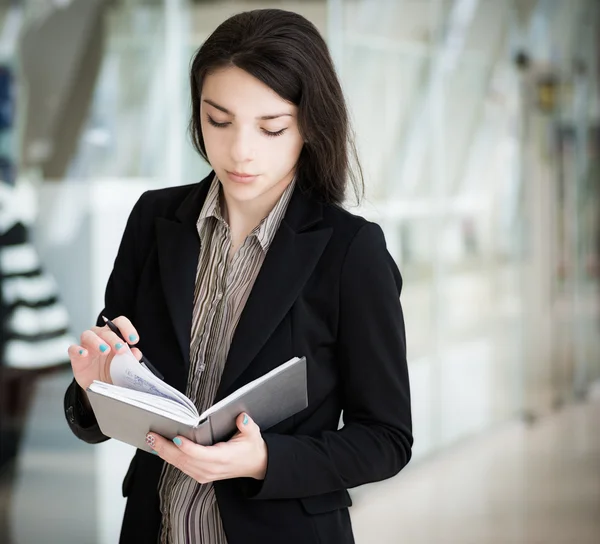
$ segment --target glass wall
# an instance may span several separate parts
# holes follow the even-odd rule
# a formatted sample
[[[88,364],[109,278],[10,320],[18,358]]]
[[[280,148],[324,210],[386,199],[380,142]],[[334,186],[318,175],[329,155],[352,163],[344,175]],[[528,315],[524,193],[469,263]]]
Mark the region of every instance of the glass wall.
[[[511,64],[511,12],[509,3],[443,2],[379,2],[376,12],[385,12],[385,26],[377,16],[369,22],[363,11],[367,3],[344,3],[345,17],[338,30],[344,40],[342,72],[355,114],[360,148],[366,158],[371,197],[368,208],[373,218],[385,224],[388,242],[406,280],[403,303],[406,314],[411,378],[413,382],[416,459],[518,413],[523,353],[521,332],[523,319],[522,292],[523,253],[519,250],[520,226],[515,222],[518,196],[519,126],[520,119],[518,78]],[[362,100],[380,92],[384,100]]]
[[[5,30],[19,25],[7,54],[19,71],[17,113],[19,174],[15,186],[31,196],[25,208],[38,210],[28,228],[41,264],[56,285],[74,337],[91,325],[102,306],[104,288],[128,213],[139,195],[146,189],[197,182],[210,170],[194,152],[186,131],[190,103],[187,71],[192,55],[211,31],[231,14],[260,6],[295,10],[312,20],[328,41],[350,106],[367,188],[365,202],[347,207],[380,223],[405,281],[402,299],[406,320],[415,435],[414,462],[513,418],[533,420],[586,393],[591,382],[600,378],[600,354],[598,277],[600,273],[599,170],[598,6],[592,1],[360,0],[266,1],[104,0],[48,2],[29,0],[0,12]],[[119,485],[134,450],[114,440],[94,447],[78,441],[67,428],[62,411],[62,395],[71,377],[68,367],[41,375],[27,374],[35,388],[23,411],[20,442],[12,462],[0,470],[0,542],[116,542],[124,505]],[[56,37],[57,28],[84,57],[70,60]],[[31,510],[46,512],[46,516],[31,524]],[[70,34],[85,23],[90,31]]]
[[[593,3],[436,1],[334,2],[337,18],[329,23],[330,39],[351,104],[369,188],[367,202],[359,211],[384,224],[388,242],[405,278],[403,303],[406,314],[410,367],[414,393],[415,453],[417,458],[513,417],[537,418],[586,389],[598,370],[598,292],[597,257],[597,194],[590,170],[596,153],[590,135],[598,121]],[[557,261],[559,239],[565,261]],[[582,184],[590,198],[582,196]]]

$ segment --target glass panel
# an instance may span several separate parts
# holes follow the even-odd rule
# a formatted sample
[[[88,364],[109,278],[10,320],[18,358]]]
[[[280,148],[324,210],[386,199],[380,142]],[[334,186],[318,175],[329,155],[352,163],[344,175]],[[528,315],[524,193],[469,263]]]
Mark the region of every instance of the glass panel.
[[[106,19],[105,51],[91,109],[86,128],[79,143],[78,151],[69,171],[69,177],[80,179],[110,177],[138,177],[153,178],[165,176],[165,146],[163,130],[168,110],[165,106],[164,72],[165,68],[164,25],[164,7],[159,4],[151,5],[135,2],[128,2],[107,11]]]

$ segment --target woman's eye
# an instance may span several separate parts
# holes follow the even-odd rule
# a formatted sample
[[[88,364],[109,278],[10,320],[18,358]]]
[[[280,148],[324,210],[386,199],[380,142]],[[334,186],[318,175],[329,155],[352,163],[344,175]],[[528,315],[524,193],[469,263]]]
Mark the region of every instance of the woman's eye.
[[[217,128],[224,128],[231,124],[230,122],[218,122],[209,115],[207,115],[207,120],[209,124]],[[261,129],[264,134],[269,137],[276,137],[282,135],[287,129],[287,127],[277,131],[269,131],[265,129]]]
[[[207,116],[208,123],[215,127],[220,128],[222,128],[226,126],[231,123],[226,122],[220,123],[216,121],[208,115]]]
[[[282,135],[282,134],[288,129],[284,128],[280,130],[275,132],[268,131],[264,129],[262,129],[264,134],[269,137],[274,137]]]

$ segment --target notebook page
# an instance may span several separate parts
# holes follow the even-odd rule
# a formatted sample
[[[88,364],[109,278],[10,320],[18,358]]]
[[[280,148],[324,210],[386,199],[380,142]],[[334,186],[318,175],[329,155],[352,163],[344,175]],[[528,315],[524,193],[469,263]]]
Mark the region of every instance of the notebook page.
[[[110,367],[110,373],[113,384],[125,388],[136,391],[140,391],[161,397],[166,398],[185,406],[190,413],[197,415],[197,409],[192,401],[179,391],[160,379],[138,361],[128,348],[122,353],[116,354],[113,358]]]
[[[198,425],[198,416],[187,411],[186,407],[171,399],[158,397],[152,394],[98,381],[94,381],[89,388],[92,391],[103,395],[140,408],[153,413],[170,418],[185,424],[192,426]]]

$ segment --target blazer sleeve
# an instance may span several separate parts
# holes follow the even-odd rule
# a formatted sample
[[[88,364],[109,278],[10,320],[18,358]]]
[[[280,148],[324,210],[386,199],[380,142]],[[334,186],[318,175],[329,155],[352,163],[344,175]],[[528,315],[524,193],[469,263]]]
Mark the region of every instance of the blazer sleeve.
[[[341,273],[338,342],[338,354],[343,401],[344,427],[335,431],[325,431],[318,436],[263,434],[268,450],[268,466],[264,480],[248,487],[250,498],[259,499],[299,498],[333,492],[392,477],[409,462],[413,443],[409,383],[406,355],[404,320],[399,298],[403,281],[397,267],[387,250],[382,229],[374,223],[367,223],[358,231],[349,247]]]
[[[99,315],[96,325],[100,326],[105,325],[100,316],[106,315],[110,320],[121,315],[132,316],[134,309],[137,283],[142,267],[142,257],[140,249],[140,236],[143,200],[147,193],[144,193],[135,204],[129,217],[105,291],[105,307]],[[98,443],[110,439],[102,433],[92,410],[85,409],[81,401],[83,391],[74,379],[66,391],[64,399],[64,408],[67,422],[73,433],[82,440],[89,443]]]

